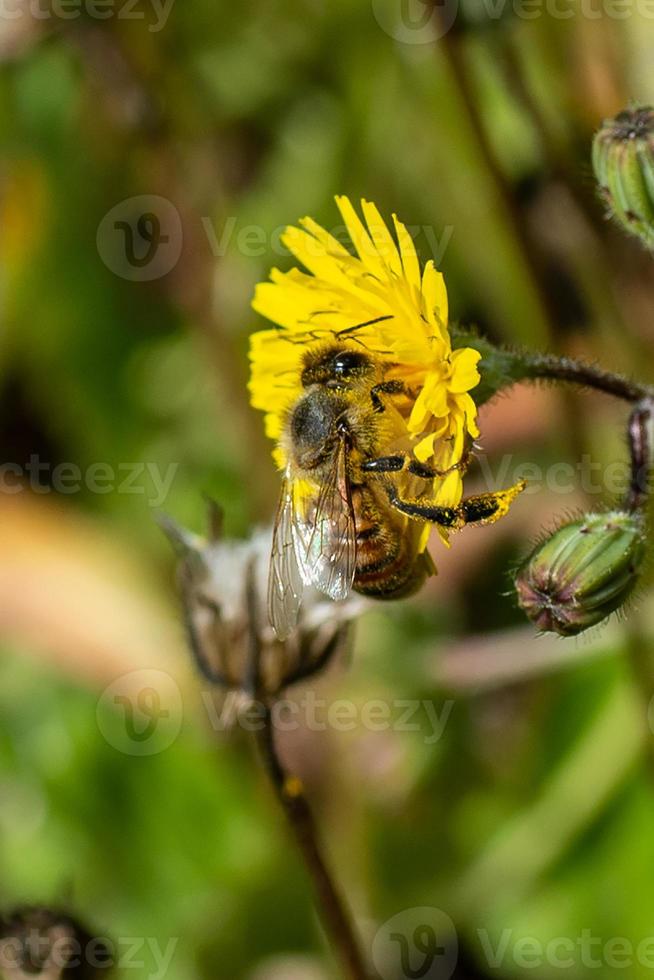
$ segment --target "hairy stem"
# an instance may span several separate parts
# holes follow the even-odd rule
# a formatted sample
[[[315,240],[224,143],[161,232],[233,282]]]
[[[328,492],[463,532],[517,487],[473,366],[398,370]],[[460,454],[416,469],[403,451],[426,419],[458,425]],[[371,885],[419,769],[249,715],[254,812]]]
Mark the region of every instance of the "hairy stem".
[[[307,800],[300,779],[286,772],[278,756],[270,706],[266,705],[264,715],[264,723],[257,737],[262,759],[301,853],[307,870],[312,880],[317,907],[326,932],[334,950],[342,964],[345,976],[352,980],[370,980],[370,975],[366,967],[359,940],[355,932],[351,913],[325,862],[318,836],[315,820]]]
[[[654,399],[647,398],[635,406],[630,416],[627,431],[627,436],[630,458],[630,485],[624,505],[632,512],[642,510],[648,502],[651,462],[650,428],[654,411]]]
[[[570,358],[543,354],[523,354],[518,356],[524,365],[524,379],[550,379],[573,383],[583,387],[592,388],[629,402],[637,402],[653,394],[652,389],[647,386],[630,380],[622,376]]]
[[[648,508],[652,459],[651,434],[651,424],[654,411],[654,399],[647,398],[637,404],[632,410],[627,427],[627,437],[630,459],[630,484],[624,503],[625,507],[632,512],[646,513]],[[628,629],[626,633],[626,643],[641,704],[648,771],[650,778],[654,780],[654,742],[652,724],[652,706],[654,702],[654,662],[651,643],[648,639],[640,610],[632,610]]]
[[[452,327],[452,348],[470,347],[480,352],[481,358],[479,365],[481,380],[473,392],[476,404],[482,404],[498,392],[522,381],[545,380],[560,381],[600,391],[633,404],[654,398],[654,388],[576,359],[528,350],[497,347],[491,341],[469,329]]]

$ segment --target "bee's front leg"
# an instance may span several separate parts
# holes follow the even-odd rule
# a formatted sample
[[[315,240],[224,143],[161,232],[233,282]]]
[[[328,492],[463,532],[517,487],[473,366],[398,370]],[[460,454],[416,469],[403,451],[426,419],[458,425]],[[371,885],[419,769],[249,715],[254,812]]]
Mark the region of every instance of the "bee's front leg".
[[[463,472],[467,470],[472,452],[468,449],[458,462],[444,470],[440,470],[426,463],[422,463],[406,452],[400,452],[387,456],[365,461],[361,464],[361,468],[364,472],[382,474],[404,472],[427,480],[444,477],[457,470]]]
[[[406,390],[403,382],[396,380],[390,380],[381,382],[373,386],[370,390],[370,395],[374,411],[380,413],[384,411],[385,407],[381,395],[386,394],[403,394]]]

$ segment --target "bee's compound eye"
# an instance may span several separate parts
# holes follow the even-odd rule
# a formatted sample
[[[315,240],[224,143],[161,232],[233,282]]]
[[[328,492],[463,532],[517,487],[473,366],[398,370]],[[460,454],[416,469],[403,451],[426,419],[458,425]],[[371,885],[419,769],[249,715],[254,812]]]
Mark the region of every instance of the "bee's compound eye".
[[[357,352],[347,351],[336,355],[333,360],[333,370],[336,377],[346,377],[368,365],[368,360],[365,355]]]

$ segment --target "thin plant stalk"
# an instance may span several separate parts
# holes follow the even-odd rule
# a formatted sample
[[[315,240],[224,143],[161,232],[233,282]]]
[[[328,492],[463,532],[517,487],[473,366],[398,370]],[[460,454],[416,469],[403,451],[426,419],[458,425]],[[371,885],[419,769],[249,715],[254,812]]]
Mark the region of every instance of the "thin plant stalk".
[[[481,114],[477,98],[469,76],[460,39],[448,27],[443,6],[433,0],[434,13],[441,26],[439,42],[439,50],[443,55],[467,114],[469,122],[474,132],[479,153],[492,180],[501,203],[509,226],[519,247],[548,331],[550,341],[557,337],[557,313],[552,300],[551,292],[544,278],[541,259],[528,232],[508,180],[499,164],[487,133],[487,129]]]
[[[271,706],[266,703],[263,712],[263,724],[256,736],[262,760],[301,854],[306,868],[313,884],[317,908],[328,938],[343,967],[344,975],[351,980],[370,980],[370,974],[366,966],[359,938],[356,933],[352,915],[324,857],[314,816],[304,793],[302,781],[297,777],[287,773],[279,757],[277,750]]]
[[[600,369],[592,365],[570,358],[544,354],[526,354],[524,358],[524,379],[548,379],[573,383],[580,386],[598,390],[630,403],[635,403],[652,396],[654,392],[651,387],[633,381],[620,375]]]

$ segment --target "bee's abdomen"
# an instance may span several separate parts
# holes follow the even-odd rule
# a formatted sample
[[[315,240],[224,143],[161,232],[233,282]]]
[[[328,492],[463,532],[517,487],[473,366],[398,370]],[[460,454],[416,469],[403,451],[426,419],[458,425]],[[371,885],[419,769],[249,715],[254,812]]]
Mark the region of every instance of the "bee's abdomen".
[[[364,491],[353,495],[357,531],[357,560],[353,589],[359,593],[367,596],[385,599],[399,598],[415,593],[425,579],[427,572],[422,556],[416,554],[409,535],[398,524],[394,514],[385,514],[385,508],[378,509],[371,494]]]
[[[376,562],[368,562],[365,555],[358,559],[353,588],[356,592],[372,598],[389,599],[402,598],[413,594],[420,588],[428,574],[426,565],[423,561],[421,555],[408,555],[400,552],[393,558],[388,554]]]

